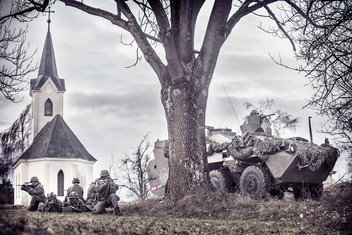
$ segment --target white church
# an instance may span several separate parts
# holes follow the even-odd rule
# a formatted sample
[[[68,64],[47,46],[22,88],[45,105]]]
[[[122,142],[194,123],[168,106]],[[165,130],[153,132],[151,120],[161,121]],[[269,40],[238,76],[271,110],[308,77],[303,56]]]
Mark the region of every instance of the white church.
[[[50,18],[48,21],[48,29],[42,55],[37,79],[31,79],[30,84],[30,94],[32,98],[32,118],[31,122],[32,132],[32,142],[28,149],[21,155],[13,165],[13,185],[19,185],[29,181],[32,176],[37,176],[44,188],[46,194],[52,192],[56,193],[60,198],[65,195],[65,190],[72,185],[72,180],[75,176],[80,179],[80,184],[86,192],[89,185],[93,180],[93,166],[96,160],[85,148],[63,119],[63,98],[65,91],[65,80],[59,78],[56,65],[53,45],[50,30]],[[20,190],[20,187],[15,187],[14,197],[14,204],[29,205],[30,199],[30,195],[26,192]]]

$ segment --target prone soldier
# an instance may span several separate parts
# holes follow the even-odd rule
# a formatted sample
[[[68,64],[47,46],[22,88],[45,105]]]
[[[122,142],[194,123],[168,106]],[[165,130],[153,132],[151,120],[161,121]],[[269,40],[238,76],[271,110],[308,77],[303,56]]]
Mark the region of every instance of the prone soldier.
[[[53,192],[52,192],[48,194],[47,197],[45,204],[41,203],[40,203],[38,207],[38,211],[45,212],[57,212],[61,213],[62,211],[63,203],[58,199],[57,198],[55,193]]]
[[[62,209],[63,212],[75,212],[79,213],[82,212],[86,212],[87,210],[85,205],[83,201],[79,198],[78,193],[73,191],[73,192],[70,193],[68,197],[68,201],[64,203],[64,207]]]
[[[30,183],[26,183],[22,185],[21,186],[21,190],[26,191],[31,197],[30,205],[28,209],[28,211],[36,211],[40,202],[44,203],[45,199],[44,189],[42,185],[40,183],[38,177],[35,176],[30,179]]]
[[[97,179],[95,188],[96,190],[95,203],[93,210],[93,214],[98,214],[106,212],[105,208],[109,207],[113,207],[115,215],[122,215],[119,208],[118,204],[119,198],[116,194],[116,192],[118,189],[118,185],[114,183],[114,182],[111,178],[107,170],[102,170],[99,179]]]

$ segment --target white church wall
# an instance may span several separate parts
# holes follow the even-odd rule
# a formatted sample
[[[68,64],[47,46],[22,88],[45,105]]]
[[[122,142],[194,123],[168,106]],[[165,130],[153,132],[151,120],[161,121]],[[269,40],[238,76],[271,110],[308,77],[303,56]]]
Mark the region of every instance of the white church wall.
[[[64,188],[65,190],[71,186],[73,178],[80,178],[80,185],[84,188],[85,198],[90,182],[94,181],[93,180],[93,166],[94,162],[90,162],[85,160],[79,159],[55,158],[39,158],[41,159],[22,160],[15,166],[14,171],[14,177],[20,177],[21,181],[16,178],[14,180],[15,182],[20,181],[20,184],[30,181],[30,178],[36,175],[43,186],[46,194],[53,192],[58,195],[58,174],[61,169],[64,175]],[[19,190],[15,192],[15,204],[29,205],[30,197],[28,193],[24,191],[21,191],[19,186]],[[64,200],[64,196],[57,196],[60,200]],[[66,195],[66,191],[64,191],[64,195]]]
[[[16,184],[16,187],[14,191],[14,204],[19,205],[29,205],[29,200],[26,192],[21,190],[21,187],[17,185],[21,185],[25,183],[30,181],[30,179],[28,179],[28,170],[27,166],[28,166],[27,162],[23,162],[22,164],[17,164],[13,169],[13,173],[14,181]]]

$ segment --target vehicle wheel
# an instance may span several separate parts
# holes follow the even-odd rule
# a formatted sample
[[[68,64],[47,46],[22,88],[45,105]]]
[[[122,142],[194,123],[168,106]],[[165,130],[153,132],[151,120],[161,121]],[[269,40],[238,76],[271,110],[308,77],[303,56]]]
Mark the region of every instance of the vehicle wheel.
[[[310,195],[311,199],[316,200],[320,200],[320,199],[322,195],[323,189],[323,184],[321,183],[317,183],[319,184],[310,184],[309,183],[308,188]]]
[[[309,189],[307,186],[307,184],[304,184],[300,186],[295,186],[293,187],[293,191],[294,199],[297,201],[302,201],[306,199],[310,198],[310,194]]]
[[[285,197],[284,196],[285,191],[283,189],[279,188],[277,189],[272,189],[270,192],[271,197],[281,200]]]
[[[293,188],[293,192],[294,198],[297,202],[298,201],[303,199],[303,191],[302,193],[303,188],[301,187],[295,186]]]
[[[260,166],[248,166],[243,172],[240,178],[240,188],[242,195],[251,196],[249,197],[256,198],[261,198],[266,197],[270,190],[270,188],[271,182],[269,173],[264,167]]]
[[[317,183],[319,184],[305,184],[301,186],[295,186],[293,189],[293,191],[294,197],[296,201],[303,200],[307,199],[320,200],[323,190],[323,184],[321,183]]]
[[[215,190],[220,191],[227,191],[231,181],[230,177],[224,171],[220,170],[213,170],[209,172],[209,174],[210,180]]]

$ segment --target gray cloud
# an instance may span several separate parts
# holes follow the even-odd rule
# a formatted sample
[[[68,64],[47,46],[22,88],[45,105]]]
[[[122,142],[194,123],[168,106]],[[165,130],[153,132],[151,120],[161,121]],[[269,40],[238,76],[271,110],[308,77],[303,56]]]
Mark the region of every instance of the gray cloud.
[[[93,92],[89,93],[81,92],[75,92],[70,94],[70,97],[68,97],[68,105],[75,109],[79,109],[84,112],[87,111],[91,111],[95,113],[101,113],[106,115],[111,112],[115,115],[126,117],[139,115],[140,116],[146,115],[150,115],[160,108],[157,107],[162,105],[156,92],[152,92],[154,87],[146,86],[136,87],[128,90],[128,92],[122,93]]]

